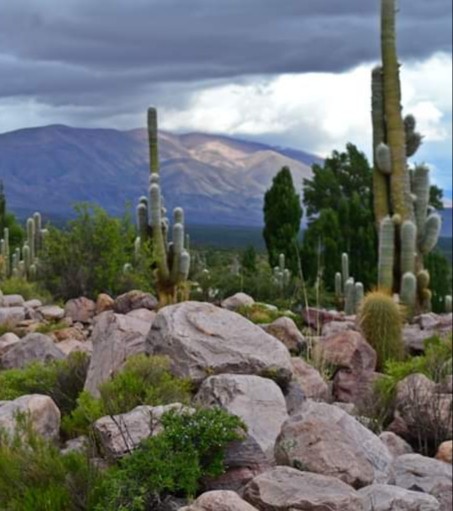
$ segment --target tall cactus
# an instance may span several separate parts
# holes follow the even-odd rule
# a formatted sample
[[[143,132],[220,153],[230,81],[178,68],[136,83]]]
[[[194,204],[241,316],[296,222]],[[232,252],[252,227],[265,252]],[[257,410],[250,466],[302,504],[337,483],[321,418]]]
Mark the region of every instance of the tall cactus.
[[[349,265],[349,256],[347,253],[343,253],[341,259],[342,272],[337,272],[335,275],[335,295],[338,308],[344,308],[345,315],[352,315],[357,312],[364,298],[364,285],[360,282],[355,282],[354,278],[350,276]]]
[[[400,77],[396,48],[395,11],[395,0],[381,0],[381,43],[382,65],[372,71],[372,112],[374,167],[374,209],[379,232],[379,288],[391,292],[400,293],[402,301],[410,302],[412,310],[418,311],[429,308],[430,292],[427,287],[421,288],[418,275],[423,269],[423,256],[429,253],[435,246],[438,240],[441,228],[441,218],[437,213],[429,211],[429,170],[425,165],[418,166],[412,171],[408,168],[407,159],[415,154],[422,141],[422,137],[416,130],[416,119],[411,115],[402,118]],[[416,303],[412,306],[414,282],[417,282]]]
[[[188,297],[188,288],[187,281],[190,269],[190,255],[186,242],[190,239],[185,235],[184,212],[182,208],[175,208],[173,215],[172,239],[171,243],[168,238],[170,223],[166,216],[161,189],[159,171],[158,136],[157,113],[156,108],[149,108],[147,117],[148,123],[148,135],[150,159],[149,198],[145,197],[141,198],[137,207],[137,226],[139,234],[134,245],[136,260],[142,243],[149,239],[151,240],[156,268],[157,288],[161,305],[167,305]]]

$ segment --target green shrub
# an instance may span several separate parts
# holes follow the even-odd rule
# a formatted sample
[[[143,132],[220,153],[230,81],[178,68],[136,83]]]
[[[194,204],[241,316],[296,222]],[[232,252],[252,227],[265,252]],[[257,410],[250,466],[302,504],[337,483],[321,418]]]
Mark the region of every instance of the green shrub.
[[[100,386],[100,399],[95,398],[89,393],[84,390],[77,400],[77,407],[70,416],[63,419],[62,429],[70,436],[77,436],[88,432],[92,422],[105,415],[113,415],[127,412],[139,405],[145,404],[154,406],[176,402],[187,403],[190,398],[190,383],[186,380],[178,379],[171,374],[169,360],[165,357],[148,357],[144,355],[137,355],[128,359],[122,371],[113,376],[113,378]]]
[[[268,324],[282,317],[288,317],[295,321],[300,328],[302,325],[302,317],[287,311],[276,310],[269,308],[266,304],[256,303],[249,306],[242,306],[236,311],[240,314],[255,324]]]
[[[36,282],[30,282],[22,278],[12,277],[1,282],[0,283],[0,289],[4,295],[15,294],[21,295],[25,300],[40,299],[44,303],[50,303],[51,297],[49,293],[41,287],[43,286]]]
[[[162,433],[146,440],[130,455],[121,460],[118,467],[108,473],[101,486],[101,499],[94,511],[142,511],[154,508],[153,505],[168,494],[191,497],[195,495],[199,487],[200,480],[206,477],[215,477],[224,473],[224,451],[229,442],[242,438],[241,430],[244,426],[239,419],[220,409],[208,409],[189,413],[180,414],[173,412],[166,413],[162,419],[164,429]]]
[[[50,396],[55,402],[63,416],[69,413],[75,408],[77,399],[83,388],[87,372],[89,360],[87,355],[83,353],[72,353],[64,360],[53,361],[45,364],[39,362],[33,363],[22,369],[12,369],[0,371],[0,400],[11,400],[26,394],[42,394]]]
[[[20,417],[18,421],[16,435],[12,438],[0,432],[0,509],[7,511],[82,511],[92,508],[94,491],[98,481],[99,475],[95,468],[89,464],[88,458],[85,454],[73,453],[62,455],[56,446],[35,435],[27,423],[25,417]]]

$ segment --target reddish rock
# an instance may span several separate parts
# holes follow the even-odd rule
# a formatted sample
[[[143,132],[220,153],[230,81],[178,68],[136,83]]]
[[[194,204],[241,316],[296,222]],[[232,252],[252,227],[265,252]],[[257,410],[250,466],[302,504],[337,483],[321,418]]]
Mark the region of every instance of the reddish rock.
[[[78,298],[69,300],[65,305],[65,316],[71,317],[74,322],[87,323],[91,322],[92,319],[96,313],[96,306],[95,302],[85,297],[80,297]]]

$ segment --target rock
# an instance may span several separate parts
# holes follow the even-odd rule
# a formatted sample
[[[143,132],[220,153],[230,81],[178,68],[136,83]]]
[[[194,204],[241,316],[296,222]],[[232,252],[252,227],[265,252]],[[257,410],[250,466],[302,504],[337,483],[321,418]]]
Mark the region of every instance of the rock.
[[[10,332],[3,334],[0,338],[0,357],[9,350],[9,349],[20,341],[20,338],[15,334],[11,332]]]
[[[23,307],[19,307],[14,306],[10,307],[0,307],[0,325],[5,325],[13,327],[25,319],[26,315],[26,309]]]
[[[423,353],[425,348],[424,344],[426,339],[432,337],[433,333],[432,331],[426,331],[421,329],[420,325],[414,324],[410,325],[405,325],[403,329],[403,341],[407,349],[410,353],[414,355],[418,354]]]
[[[303,405],[307,399],[302,388],[298,382],[293,380],[285,387],[285,398],[287,409],[288,415],[293,415],[299,412],[300,409]]]
[[[160,420],[163,414],[171,410],[191,410],[178,403],[168,405],[152,407],[144,405],[138,406],[129,412],[122,414],[113,416],[106,416],[99,419],[93,424],[94,431],[104,452],[109,456],[116,458],[123,456],[136,448],[141,441],[152,435],[156,435],[163,430]]]
[[[387,483],[391,477],[391,464],[393,459],[387,448],[380,439],[346,412],[335,406],[307,400],[299,415],[293,416],[285,422],[276,443],[275,455],[277,464],[293,466],[308,471],[339,478],[346,483],[358,488],[377,482]]]
[[[52,332],[52,337],[54,337],[55,341],[58,342],[69,340],[75,340],[83,342],[86,341],[86,335],[84,331],[80,327],[72,326],[74,327],[63,328]]]
[[[409,454],[413,452],[412,448],[405,440],[394,433],[390,431],[385,431],[379,435],[380,440],[385,444],[394,458],[395,458],[404,454]]]
[[[441,394],[437,392],[438,388],[435,383],[422,374],[411,374],[398,383],[396,392],[395,405],[395,419],[388,429],[400,434],[409,441],[425,441],[437,443],[451,439],[452,421],[452,394]]]
[[[189,378],[198,385],[209,375],[226,373],[235,374],[250,374],[270,376],[280,383],[285,384],[291,379],[292,371],[289,352],[282,343],[240,315],[207,303],[186,302],[164,308],[160,310],[149,332],[147,339],[147,353],[168,355],[172,361],[174,373],[178,376]]]
[[[255,439],[269,459],[273,460],[275,441],[280,432],[282,425],[288,417],[285,400],[281,390],[274,381],[256,376],[224,374],[210,377],[203,382],[196,396],[195,401],[205,407],[218,406],[241,418],[246,425],[249,435]]]
[[[416,454],[408,454],[398,457],[394,462],[395,484],[405,489],[427,493],[435,497],[440,502],[440,511],[451,511],[452,507],[452,470],[451,466],[441,461]]]
[[[180,511],[259,511],[238,496],[234,491],[212,491],[203,494],[199,497],[189,506],[180,508]]]
[[[17,414],[24,414],[28,417],[33,430],[40,435],[49,440],[57,440],[59,436],[60,420],[60,411],[51,398],[47,396],[36,394],[22,396],[12,401],[5,401],[0,404],[0,429],[3,429],[8,434],[12,436],[15,434],[17,426],[16,421]]]
[[[358,403],[368,397],[372,389],[375,376],[375,371],[377,360],[377,356],[375,350],[368,344],[360,333],[351,331],[347,331],[327,338],[320,342],[316,347],[319,352],[318,356],[324,363],[333,368],[335,374],[333,384],[333,395],[336,401],[350,402]]]
[[[148,309],[140,308],[141,309],[137,309],[130,311],[126,316],[131,317],[139,319],[148,322],[151,326],[151,324],[154,320],[157,314],[155,311],[152,311]]]
[[[158,302],[156,298],[149,293],[144,292],[137,290],[132,290],[122,295],[118,296],[114,302],[114,311],[121,314],[126,314],[131,311],[137,309],[145,308],[151,310],[156,310],[158,306]]]
[[[252,480],[245,488],[243,497],[248,502],[263,511],[294,511],[298,510],[315,511],[362,511],[362,500],[355,490],[336,478],[301,471],[287,467],[276,467]]]
[[[84,388],[89,391],[95,397],[99,396],[98,386],[108,379],[120,369],[127,358],[132,355],[140,354],[145,352],[145,343],[146,335],[149,330],[149,324],[138,319],[114,313],[111,311],[106,311],[95,318],[94,329],[91,338],[93,345],[93,351]]]
[[[42,301],[37,299],[33,299],[24,302],[23,306],[30,309],[36,309],[43,306]]]
[[[293,371],[293,377],[300,385],[306,397],[311,399],[325,401],[329,400],[329,387],[327,383],[316,369],[299,357],[293,357],[291,360]]]
[[[74,352],[81,352],[91,354],[93,348],[91,342],[83,342],[73,339],[69,339],[58,343],[57,346],[66,356]]]
[[[337,334],[349,331],[356,331],[357,329],[355,322],[347,321],[331,321],[322,325],[321,335],[324,337],[330,337]]]
[[[205,491],[212,490],[230,490],[239,492],[248,482],[258,475],[271,468],[269,461],[261,448],[254,438],[248,435],[245,439],[231,442],[225,449],[225,455],[224,459],[225,473],[217,478],[203,479],[203,487]]]
[[[328,323],[332,321],[340,321],[344,320],[344,314],[340,312],[336,311],[328,311],[324,309],[310,308],[303,308],[302,312],[302,316],[305,323],[319,333],[322,329],[323,325]]]
[[[89,323],[92,319],[96,313],[96,306],[95,302],[85,297],[78,297],[80,298],[72,299],[66,302],[64,311],[66,317],[71,317],[73,321],[83,323]]]
[[[115,309],[114,308],[114,299],[107,294],[103,293],[102,293],[98,295],[96,303],[96,315],[98,315],[106,311]]]
[[[58,306],[54,305],[46,305],[48,306],[43,306],[37,309],[37,310],[45,320],[53,321],[57,321],[63,319],[65,313],[64,309]]]
[[[442,443],[439,447],[436,455],[436,459],[443,462],[451,464],[452,462],[452,451],[453,443],[450,439],[450,441],[446,441]]]
[[[440,326],[440,316],[434,313],[424,313],[414,319],[414,323],[419,325],[424,330],[434,330]]]
[[[410,491],[396,486],[375,484],[362,489],[358,492],[363,500],[364,511],[439,511],[440,507],[439,503],[435,497],[416,491]]]
[[[262,327],[265,331],[279,340],[286,346],[289,351],[296,353],[300,353],[306,346],[306,341],[303,335],[302,335],[294,321],[288,317],[280,317],[272,323],[268,325],[263,325]]]
[[[46,363],[53,360],[59,360],[65,358],[64,354],[52,341],[48,336],[37,333],[32,333],[27,335],[22,339],[16,343],[4,354],[0,358],[0,366],[5,369],[18,368],[22,368],[35,361]]]
[[[21,295],[17,294],[12,294],[10,295],[6,295],[0,296],[0,307],[24,307],[25,303],[24,299]]]
[[[255,304],[255,300],[247,294],[243,293],[236,293],[236,294],[222,301],[221,307],[228,310],[235,311],[242,307],[251,306]]]
[[[82,453],[86,452],[89,446],[89,438],[86,436],[80,436],[76,438],[71,439],[66,442],[61,450],[61,454],[65,455],[74,452]]]

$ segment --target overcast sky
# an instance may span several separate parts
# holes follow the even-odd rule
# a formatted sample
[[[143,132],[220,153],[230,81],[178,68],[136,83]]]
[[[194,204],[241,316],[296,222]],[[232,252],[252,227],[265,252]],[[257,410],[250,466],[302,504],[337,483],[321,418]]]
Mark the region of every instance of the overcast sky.
[[[370,121],[370,70],[379,59],[379,0],[0,0],[0,133],[20,128],[54,123],[90,127],[134,128],[144,125],[146,107],[153,104],[159,108],[162,128],[179,131],[199,131],[223,133],[306,150],[323,156],[351,141],[369,154],[371,130]],[[434,181],[451,191],[452,147],[452,0],[399,0],[398,43],[401,63],[405,111],[414,113],[425,136],[424,147],[416,156],[434,166]]]

